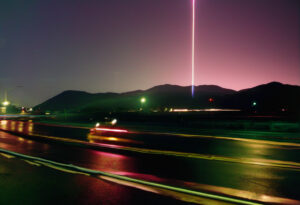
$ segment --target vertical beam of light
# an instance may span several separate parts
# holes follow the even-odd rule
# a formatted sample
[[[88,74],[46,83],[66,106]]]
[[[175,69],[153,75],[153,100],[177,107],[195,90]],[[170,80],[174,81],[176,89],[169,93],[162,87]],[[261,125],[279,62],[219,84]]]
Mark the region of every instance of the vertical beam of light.
[[[4,95],[4,101],[7,101],[7,90],[5,90]]]
[[[195,0],[192,0],[192,82],[191,87],[192,97],[194,97],[194,73],[195,57]]]

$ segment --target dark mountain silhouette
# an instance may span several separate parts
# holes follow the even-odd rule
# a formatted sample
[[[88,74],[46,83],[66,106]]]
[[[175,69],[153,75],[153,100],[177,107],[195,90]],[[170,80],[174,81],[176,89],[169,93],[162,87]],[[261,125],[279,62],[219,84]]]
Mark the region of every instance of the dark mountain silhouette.
[[[213,85],[198,85],[200,86],[195,86],[195,95],[200,94],[200,95],[205,93],[217,95],[231,94],[235,92],[237,91],[235,91],[230,89],[226,89],[219,86]],[[153,87],[145,91],[148,92],[154,93],[171,92],[176,92],[174,93],[182,92],[186,93],[190,96],[191,86],[182,86],[166,84],[165,85],[161,85]]]
[[[300,98],[300,86],[296,86],[292,85],[284,84],[277,82],[273,82],[261,85],[248,89],[241,90],[231,95],[225,96],[222,100],[222,106],[233,108],[238,108],[246,110],[249,109],[255,109],[259,111],[277,111],[286,110],[295,111],[299,110]],[[255,102],[257,106],[253,106],[253,102]]]
[[[78,108],[80,108],[84,106],[90,102],[95,101],[100,98],[103,99],[114,96],[119,94],[111,93],[104,93],[92,94],[87,92],[81,91],[68,90],[61,93],[40,104],[35,107],[41,110],[51,110],[55,111],[72,110]]]
[[[65,110],[70,111],[86,111],[90,112],[97,111],[124,111],[138,109],[142,106],[146,108],[164,109],[165,107],[182,108],[207,108],[211,107],[224,108],[234,108],[246,110],[269,111],[274,111],[289,110],[293,111],[297,110],[300,103],[300,86],[287,85],[275,82],[261,85],[251,88],[238,91],[227,89],[214,85],[201,85],[195,87],[195,94],[193,98],[191,96],[191,86],[182,86],[166,84],[153,87],[147,90],[138,90],[130,92],[120,93],[101,93],[95,94],[79,91],[66,91],[34,107],[42,110],[61,111]],[[143,105],[140,103],[140,98],[144,96],[148,101]],[[213,98],[213,102],[209,102],[209,98]],[[257,102],[254,107],[252,102]]]
[[[210,98],[214,98],[223,96],[227,94],[232,94],[236,92],[236,91],[228,89],[213,85],[205,85],[195,86],[195,93],[193,99],[191,96],[191,86],[185,86],[171,85],[167,84],[165,85],[156,86],[145,91],[143,94],[148,97],[151,102],[149,102],[149,106],[158,108],[163,107],[189,107],[196,108],[200,106],[206,106],[209,104],[208,99]]]

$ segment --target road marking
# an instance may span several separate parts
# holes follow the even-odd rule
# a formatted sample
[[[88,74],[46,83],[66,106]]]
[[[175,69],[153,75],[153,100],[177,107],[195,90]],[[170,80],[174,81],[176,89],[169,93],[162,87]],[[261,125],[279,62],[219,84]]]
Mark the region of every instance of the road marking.
[[[211,135],[201,135],[191,134],[171,133],[151,132],[150,132],[129,131],[129,133],[143,135],[141,134],[166,135],[177,136],[182,137],[197,138],[218,139],[236,141],[248,142],[255,143],[271,145],[282,146],[291,147],[295,147],[300,148],[300,143],[286,142],[275,141],[252,139],[246,138],[230,137]],[[53,124],[36,122],[34,124],[45,126],[60,127],[71,128],[82,129],[86,129],[90,130],[92,128],[88,127],[85,127],[75,126],[63,124]],[[234,133],[246,134],[241,131],[238,131]],[[1,129],[0,127],[0,130],[6,131],[10,131],[11,130]],[[267,134],[269,132],[258,132],[261,133],[265,133]],[[300,139],[300,138],[296,138],[299,139]]]
[[[80,140],[65,138],[41,135],[29,135],[34,137],[36,136],[42,138],[49,139],[57,141],[80,144],[83,145],[102,148],[106,148],[120,150],[134,152],[145,154],[165,155],[169,156],[182,157],[199,159],[208,160],[213,160],[227,162],[246,164],[265,166],[277,167],[282,168],[290,168],[295,170],[300,171],[300,163],[296,162],[288,161],[284,161],[268,159],[252,158],[236,158],[223,156],[211,155],[207,155],[194,153],[190,153],[173,151],[160,150],[143,148],[129,147],[99,143],[91,143]]]
[[[77,126],[65,124],[54,124],[39,122],[34,122],[34,124],[43,126],[58,127],[70,128],[81,129],[87,129],[89,130],[93,128],[93,126],[84,127],[82,126]]]
[[[300,143],[282,142],[276,141],[262,140],[245,138],[231,137],[227,137],[215,135],[204,135],[190,134],[174,133],[154,132],[149,132],[129,131],[129,133],[141,134],[145,134],[164,135],[168,135],[184,137],[197,138],[208,138],[219,139],[228,140],[239,141],[255,143],[265,144],[272,145],[287,146],[300,147]],[[52,124],[46,123],[34,122],[34,124],[45,126],[60,127],[71,128],[82,129],[86,129],[90,130],[94,127],[86,127],[76,126],[64,124]],[[241,131],[237,131],[234,133],[244,134],[246,134]],[[268,132],[258,132],[261,133],[269,134]]]
[[[265,140],[251,139],[247,138],[229,137],[222,136],[204,135],[186,134],[169,133],[165,133],[153,132],[154,133],[149,132],[148,134],[163,135],[170,135],[183,137],[196,138],[220,139],[225,140],[239,141],[255,143],[265,144],[272,145],[287,146],[300,147],[300,143],[286,142],[273,141]]]
[[[9,159],[14,158],[14,156],[3,153],[0,153],[1,155]]]
[[[82,145],[90,147],[105,148],[133,152],[145,154],[165,155],[169,156],[182,157],[199,159],[208,160],[212,160],[226,162],[245,164],[257,165],[262,166],[268,166],[282,168],[286,168],[293,169],[300,172],[300,163],[296,162],[288,161],[284,161],[268,159],[254,158],[237,158],[222,156],[213,155],[209,155],[194,153],[190,153],[173,151],[161,150],[142,148],[132,147],[128,147],[117,145],[106,144],[100,143],[92,143],[74,139],[49,136],[37,134],[27,134],[28,136],[55,141],[71,143],[77,145]],[[12,132],[15,134],[21,134],[23,133],[18,133]]]

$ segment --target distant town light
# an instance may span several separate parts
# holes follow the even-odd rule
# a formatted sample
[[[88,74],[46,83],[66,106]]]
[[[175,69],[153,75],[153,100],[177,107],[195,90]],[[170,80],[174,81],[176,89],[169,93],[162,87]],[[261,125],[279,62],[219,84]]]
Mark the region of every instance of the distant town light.
[[[255,101],[251,104],[254,106],[258,105],[257,104]]]
[[[215,100],[213,98],[209,98],[209,102],[213,102]]]

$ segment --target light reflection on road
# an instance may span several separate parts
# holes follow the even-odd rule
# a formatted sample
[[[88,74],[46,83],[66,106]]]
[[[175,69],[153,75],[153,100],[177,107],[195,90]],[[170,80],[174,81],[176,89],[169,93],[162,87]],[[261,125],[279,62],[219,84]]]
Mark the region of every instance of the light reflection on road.
[[[89,156],[92,157],[88,160],[90,161],[94,162],[93,163],[91,168],[93,169],[106,171],[108,172],[112,172],[118,170],[134,170],[134,160],[130,160],[130,158],[124,155],[110,153],[91,150]]]

